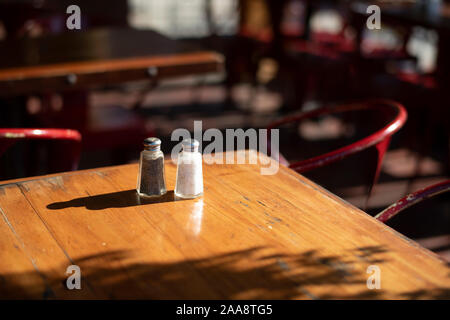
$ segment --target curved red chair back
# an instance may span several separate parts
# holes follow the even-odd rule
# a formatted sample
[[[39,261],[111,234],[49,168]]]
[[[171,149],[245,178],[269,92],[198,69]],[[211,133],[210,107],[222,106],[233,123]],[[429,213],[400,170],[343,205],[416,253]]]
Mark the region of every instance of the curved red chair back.
[[[268,146],[270,149],[270,130],[288,123],[292,123],[319,116],[353,111],[366,110],[373,110],[385,114],[390,117],[387,124],[382,128],[366,137],[348,145],[312,158],[288,164],[289,168],[301,173],[325,166],[367,149],[371,147],[375,147],[377,151],[376,168],[369,189],[368,195],[370,196],[371,190],[378,179],[381,167],[382,161],[389,145],[391,136],[401,128],[405,124],[407,117],[407,112],[403,106],[396,102],[388,100],[374,100],[362,103],[357,103],[330,108],[322,108],[292,116],[287,117],[274,122],[268,126]]]
[[[376,219],[384,223],[390,219],[404,210],[420,202],[437,195],[446,192],[450,191],[450,180],[447,180],[419,190],[404,197],[381,212],[375,216]]]
[[[17,142],[23,140],[55,140],[63,142],[69,142],[70,144],[60,149],[58,153],[57,159],[53,159],[55,164],[52,168],[53,171],[59,171],[76,170],[78,165],[81,151],[81,135],[78,131],[69,129],[42,129],[20,128],[2,128],[0,131],[0,157],[4,154],[6,150]]]

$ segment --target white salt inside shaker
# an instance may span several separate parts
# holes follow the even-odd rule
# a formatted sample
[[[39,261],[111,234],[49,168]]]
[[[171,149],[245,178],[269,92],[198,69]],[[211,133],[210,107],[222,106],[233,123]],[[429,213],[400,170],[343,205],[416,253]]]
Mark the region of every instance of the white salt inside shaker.
[[[202,154],[198,151],[199,143],[196,139],[186,139],[182,141],[182,151],[178,154],[178,159],[175,193],[176,196],[182,198],[195,198],[203,194]]]

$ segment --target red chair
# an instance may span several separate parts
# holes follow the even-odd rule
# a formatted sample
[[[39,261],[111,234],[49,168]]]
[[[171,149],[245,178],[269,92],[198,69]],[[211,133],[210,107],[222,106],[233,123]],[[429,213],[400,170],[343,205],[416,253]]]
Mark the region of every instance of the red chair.
[[[410,194],[409,194],[387,208],[375,216],[376,219],[384,223],[385,223],[394,216],[398,214],[404,210],[420,202],[437,195],[446,192],[450,191],[450,180],[447,180],[427,187]]]
[[[4,154],[7,149],[19,141],[28,140],[54,140],[58,141],[57,155],[51,157],[49,166],[50,170],[54,172],[61,171],[76,170],[79,162],[81,150],[81,135],[77,130],[63,129],[41,129],[19,128],[10,128],[8,129],[0,129],[0,157]]]
[[[280,162],[286,165],[297,172],[302,173],[315,169],[320,168],[348,157],[371,147],[375,147],[377,152],[375,171],[369,187],[367,201],[369,198],[373,187],[377,182],[380,172],[382,161],[389,145],[391,136],[403,126],[407,118],[407,113],[404,107],[399,103],[387,100],[376,100],[368,102],[344,105],[333,108],[322,108],[300,114],[300,115],[286,117],[273,123],[268,126],[268,143],[269,151],[272,157],[270,149],[270,139],[271,135],[270,130],[281,126],[288,123],[295,123],[303,120],[325,115],[354,111],[373,110],[378,113],[382,113],[389,117],[388,123],[382,128],[366,137],[348,145],[315,157],[301,161],[290,163],[280,155]]]
[[[143,116],[138,111],[123,107],[119,105],[100,105],[95,102],[91,104],[87,93],[78,91],[65,92],[62,98],[60,109],[56,109],[52,104],[52,94],[40,95],[40,110],[34,114],[29,115],[30,119],[40,127],[51,127],[72,128],[80,132],[83,138],[82,145],[83,152],[87,155],[92,151],[96,152],[101,151],[110,156],[114,164],[122,164],[128,162],[133,154],[138,153],[142,141],[147,137],[154,135],[154,126]]]

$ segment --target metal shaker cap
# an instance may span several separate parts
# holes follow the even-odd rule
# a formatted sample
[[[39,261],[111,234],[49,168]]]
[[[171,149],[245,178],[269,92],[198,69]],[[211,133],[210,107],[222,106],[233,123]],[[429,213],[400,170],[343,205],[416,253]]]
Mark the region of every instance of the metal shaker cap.
[[[145,139],[144,138],[143,144],[145,148],[145,149],[152,150],[159,150],[161,145],[161,140],[158,138],[154,137],[150,137]]]
[[[195,139],[184,139],[182,142],[182,144],[183,150],[188,151],[197,151],[199,146],[199,141],[198,141]]]

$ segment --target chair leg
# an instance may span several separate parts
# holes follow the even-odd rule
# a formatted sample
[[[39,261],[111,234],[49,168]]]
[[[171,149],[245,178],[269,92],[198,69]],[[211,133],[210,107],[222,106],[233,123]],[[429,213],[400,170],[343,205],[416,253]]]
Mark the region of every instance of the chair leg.
[[[390,143],[391,137],[387,138],[375,145],[377,156],[374,173],[371,180],[371,184],[370,184],[368,189],[367,196],[364,207],[365,210],[367,210],[369,202],[372,192],[374,186],[377,182],[378,181],[381,170],[382,163],[385,155]]]

